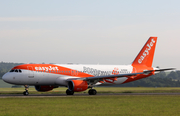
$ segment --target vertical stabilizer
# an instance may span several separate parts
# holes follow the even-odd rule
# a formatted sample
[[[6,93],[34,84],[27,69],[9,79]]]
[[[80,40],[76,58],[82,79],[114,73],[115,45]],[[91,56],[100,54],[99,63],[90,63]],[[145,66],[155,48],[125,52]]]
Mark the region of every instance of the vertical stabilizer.
[[[156,45],[157,41],[157,37],[150,37],[139,53],[135,59],[132,64],[133,66],[136,65],[144,65],[148,67],[152,67],[153,59]]]

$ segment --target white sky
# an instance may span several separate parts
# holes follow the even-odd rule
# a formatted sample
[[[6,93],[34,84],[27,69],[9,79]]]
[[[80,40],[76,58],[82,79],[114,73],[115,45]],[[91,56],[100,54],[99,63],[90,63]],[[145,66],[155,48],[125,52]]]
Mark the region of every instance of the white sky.
[[[179,48],[180,40],[179,36],[180,34],[180,0],[151,0],[147,1],[143,0],[78,0],[31,0],[27,1],[23,0],[0,0],[0,61],[8,62],[31,63],[29,62],[38,63],[69,63],[92,64],[130,64],[134,59],[150,36],[157,36],[158,40],[153,66],[159,66],[162,68],[175,67],[180,70],[179,60],[180,60]]]

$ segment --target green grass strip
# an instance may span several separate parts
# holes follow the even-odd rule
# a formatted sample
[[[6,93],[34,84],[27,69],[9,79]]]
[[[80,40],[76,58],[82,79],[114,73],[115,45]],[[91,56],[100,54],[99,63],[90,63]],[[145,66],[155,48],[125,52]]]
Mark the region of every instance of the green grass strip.
[[[55,97],[29,98],[30,97],[24,98],[1,98],[0,101],[0,115],[6,116],[10,115],[17,116],[21,115],[30,116],[40,116],[38,115],[45,116],[80,116],[96,116],[100,115],[107,116],[111,115],[120,116],[118,115],[125,116],[179,116],[180,114],[180,96],[175,96],[171,95],[165,96],[161,95],[145,96],[141,95],[141,96],[126,95],[124,96],[84,96],[86,97],[81,96],[59,97]]]

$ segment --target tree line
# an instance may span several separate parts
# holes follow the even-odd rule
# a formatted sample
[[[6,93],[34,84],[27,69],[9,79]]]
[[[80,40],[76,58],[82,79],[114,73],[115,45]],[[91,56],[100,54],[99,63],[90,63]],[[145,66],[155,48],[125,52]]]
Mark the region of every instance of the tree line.
[[[142,87],[180,87],[180,71],[171,71],[171,72],[167,74],[167,73],[162,71],[162,72],[156,74],[149,77],[145,78],[135,81],[132,82],[119,85],[115,85],[113,86],[126,87],[139,87],[137,86]],[[24,64],[22,63],[14,63],[0,62],[0,79],[2,79],[2,76],[12,68],[18,65]]]

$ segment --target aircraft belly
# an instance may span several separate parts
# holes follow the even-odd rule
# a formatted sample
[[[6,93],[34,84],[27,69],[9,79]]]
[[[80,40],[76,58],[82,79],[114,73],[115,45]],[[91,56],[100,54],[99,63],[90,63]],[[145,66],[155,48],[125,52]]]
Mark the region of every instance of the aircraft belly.
[[[121,84],[127,80],[129,78],[125,77],[121,77],[123,78],[118,78],[117,81],[113,82],[116,84]]]

